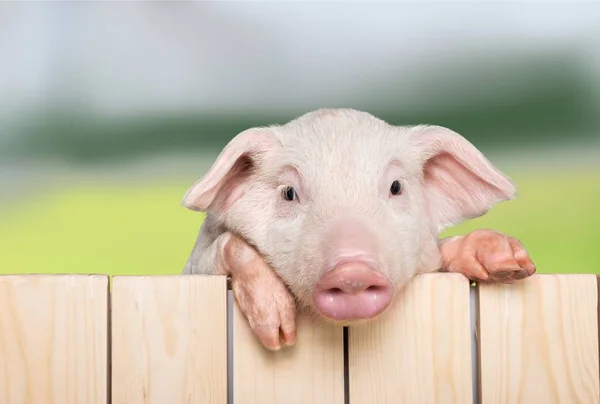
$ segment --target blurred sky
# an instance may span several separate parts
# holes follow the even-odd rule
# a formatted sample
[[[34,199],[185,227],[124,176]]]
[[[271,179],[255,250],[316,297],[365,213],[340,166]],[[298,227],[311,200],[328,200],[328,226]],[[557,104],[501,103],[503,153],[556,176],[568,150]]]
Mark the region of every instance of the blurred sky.
[[[428,101],[429,91],[423,91],[423,71],[429,71],[457,89],[465,83],[460,68],[464,57],[477,57],[478,52],[489,63],[504,66],[508,57],[565,49],[582,59],[591,73],[600,71],[600,2],[541,2],[490,1],[474,2],[280,2],[5,2],[0,5],[0,54],[4,61],[0,66],[0,116],[7,117],[46,105],[65,103],[103,115],[114,115],[181,110],[233,111],[239,110],[311,108],[317,99],[322,105],[343,103],[381,77],[392,76],[402,83],[403,97],[394,100],[396,108],[417,108]],[[474,88],[462,102],[488,96]],[[594,73],[595,84],[600,87],[600,74]],[[377,93],[369,95],[375,104]]]

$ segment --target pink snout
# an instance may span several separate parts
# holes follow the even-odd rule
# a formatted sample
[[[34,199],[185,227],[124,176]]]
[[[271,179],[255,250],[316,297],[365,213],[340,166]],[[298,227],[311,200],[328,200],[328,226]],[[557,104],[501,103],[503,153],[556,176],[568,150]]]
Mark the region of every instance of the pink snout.
[[[316,285],[313,294],[313,301],[315,306],[325,317],[338,321],[351,321],[369,319],[375,317],[384,311],[389,305],[392,299],[393,291],[390,281],[380,273],[364,262],[358,261],[350,261],[337,266],[325,274]]]

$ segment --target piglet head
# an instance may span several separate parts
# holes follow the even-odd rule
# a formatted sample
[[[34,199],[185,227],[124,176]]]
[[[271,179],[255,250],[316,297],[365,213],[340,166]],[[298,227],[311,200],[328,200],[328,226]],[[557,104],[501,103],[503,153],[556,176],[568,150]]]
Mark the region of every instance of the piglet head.
[[[188,191],[182,204],[190,209],[206,211],[216,221],[242,236],[257,248],[302,304],[329,320],[346,324],[375,318],[385,311],[398,291],[417,273],[436,270],[441,262],[436,237],[444,229],[465,219],[482,215],[496,203],[514,197],[515,189],[510,180],[496,168],[467,140],[447,128],[436,126],[397,127],[391,125],[367,113],[346,109],[324,109],[309,113],[281,126],[250,129],[239,134],[225,147],[208,173]]]

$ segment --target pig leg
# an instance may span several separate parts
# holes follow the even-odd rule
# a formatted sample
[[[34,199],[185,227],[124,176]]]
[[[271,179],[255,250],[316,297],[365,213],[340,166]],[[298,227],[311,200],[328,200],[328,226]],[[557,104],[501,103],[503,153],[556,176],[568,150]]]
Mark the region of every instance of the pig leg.
[[[442,271],[460,273],[472,280],[501,283],[513,283],[517,280],[526,278],[535,273],[536,268],[520,241],[496,231],[488,230],[476,230],[466,235],[452,237],[440,240],[440,250],[442,258]]]
[[[251,328],[266,348],[273,350],[280,350],[280,337],[285,345],[294,345],[296,338],[296,324],[295,319],[296,309],[294,299],[281,279],[267,264],[258,253],[258,252],[237,236],[231,235],[223,250],[223,260],[229,269],[233,293],[240,308],[248,320]]]
[[[252,330],[264,346],[271,350],[277,350],[281,348],[281,341],[285,345],[292,345],[296,342],[295,302],[290,292],[276,273],[271,269],[254,248],[235,235],[229,232],[223,232],[209,245],[195,250],[200,253],[195,255],[193,261],[189,263],[183,273],[196,273],[210,269],[214,273],[230,276],[233,294],[241,311],[247,319]]]

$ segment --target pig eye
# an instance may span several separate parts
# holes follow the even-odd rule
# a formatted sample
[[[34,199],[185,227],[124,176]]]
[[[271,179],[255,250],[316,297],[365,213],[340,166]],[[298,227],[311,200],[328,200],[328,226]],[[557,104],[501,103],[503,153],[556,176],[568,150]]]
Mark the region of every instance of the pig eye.
[[[283,188],[282,193],[283,198],[287,201],[292,201],[296,199],[297,199],[297,195],[296,191],[293,187],[289,186]]]
[[[398,180],[394,180],[396,181],[393,181],[390,187],[390,193],[393,195],[398,195],[402,192],[402,188],[401,184]]]

